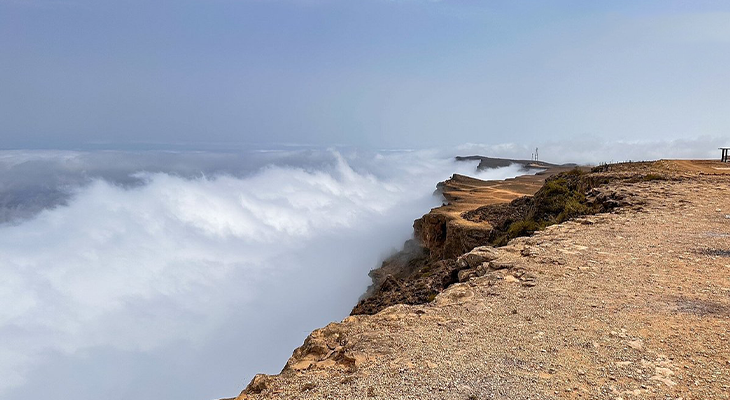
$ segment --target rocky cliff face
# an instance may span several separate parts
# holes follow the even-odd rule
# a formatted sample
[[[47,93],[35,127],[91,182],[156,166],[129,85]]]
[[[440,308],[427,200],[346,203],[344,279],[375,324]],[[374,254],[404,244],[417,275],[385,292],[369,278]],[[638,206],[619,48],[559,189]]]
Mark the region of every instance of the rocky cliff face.
[[[437,185],[437,191],[448,203],[432,210],[414,222],[414,239],[406,243],[402,251],[382,263],[381,267],[370,272],[373,283],[364,297],[353,309],[351,314],[373,314],[392,304],[422,304],[432,301],[438,293],[459,280],[458,275],[461,269],[455,259],[476,247],[489,244],[495,230],[489,221],[472,221],[464,218],[463,213],[486,204],[498,207],[511,200],[535,193],[546,178],[568,169],[557,167],[542,174],[525,176],[503,181],[485,181],[456,174],[450,179]],[[508,214],[509,210],[504,210],[503,214]]]
[[[587,210],[604,210],[619,207],[615,212],[579,218],[546,227],[530,237],[515,238],[503,247],[480,246],[454,258],[432,259],[433,249],[440,250],[446,242],[449,221],[421,226],[421,233],[441,233],[443,240],[431,240],[432,249],[411,240],[403,253],[392,257],[371,275],[383,281],[372,293],[399,291],[406,300],[419,298],[413,288],[426,284],[428,276],[435,285],[421,290],[437,288],[441,276],[455,282],[425,305],[392,305],[372,315],[356,315],[314,331],[294,353],[278,376],[257,375],[237,399],[385,398],[389,399],[554,398],[727,398],[728,348],[724,333],[730,328],[730,301],[723,294],[729,291],[728,236],[730,173],[719,163],[681,161],[615,165],[597,174],[557,176],[535,195],[511,202],[462,208],[459,215],[471,223],[489,224],[494,232],[507,233],[512,227],[555,222],[573,214],[574,199]],[[453,203],[430,212],[454,211]],[[428,270],[442,268],[446,273]],[[499,215],[506,210],[515,214]]]
[[[462,161],[468,160],[473,161],[479,161],[477,169],[481,170],[495,168],[505,167],[516,164],[521,166],[526,170],[536,168],[545,169],[568,166],[573,167],[578,166],[575,164],[558,165],[549,163],[542,161],[509,159],[489,157],[475,155],[473,156],[457,156],[455,160]]]
[[[414,237],[427,249],[431,260],[442,260],[455,258],[475,247],[488,243],[492,228],[490,224],[467,224],[461,219],[448,214],[434,213],[428,213],[414,222]]]
[[[532,195],[517,197],[518,194],[528,194],[534,186],[525,186],[522,193],[513,191],[515,199],[507,203],[495,201],[472,209],[473,197],[479,197],[480,187],[493,192],[501,189],[497,186],[472,178],[456,175],[438,186],[450,203],[435,209],[414,222],[414,240],[408,242],[404,250],[384,262],[381,267],[371,272],[373,284],[367,294],[353,309],[351,314],[374,314],[386,307],[396,304],[422,304],[431,301],[439,293],[452,284],[463,281],[465,277],[482,273],[495,265],[477,268],[468,262],[462,262],[463,255],[477,249],[506,244],[512,238],[526,235],[550,225],[583,215],[606,211],[629,203],[624,194],[603,190],[600,186],[614,179],[641,180],[642,176],[630,175],[625,176],[601,174],[589,174],[585,170],[571,169],[533,177],[533,181],[543,179],[544,185]]]

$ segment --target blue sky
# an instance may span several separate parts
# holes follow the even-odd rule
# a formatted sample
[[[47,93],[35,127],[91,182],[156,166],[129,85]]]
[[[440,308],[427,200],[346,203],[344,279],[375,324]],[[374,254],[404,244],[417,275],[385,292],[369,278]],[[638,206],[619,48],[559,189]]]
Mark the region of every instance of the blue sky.
[[[655,140],[726,136],[730,125],[730,6],[721,1],[589,2],[362,0],[264,0],[90,1],[0,0],[0,148],[55,148],[148,146],[174,144],[234,146],[278,144],[351,145],[370,147],[423,147],[477,143],[564,141],[588,137],[600,140]]]

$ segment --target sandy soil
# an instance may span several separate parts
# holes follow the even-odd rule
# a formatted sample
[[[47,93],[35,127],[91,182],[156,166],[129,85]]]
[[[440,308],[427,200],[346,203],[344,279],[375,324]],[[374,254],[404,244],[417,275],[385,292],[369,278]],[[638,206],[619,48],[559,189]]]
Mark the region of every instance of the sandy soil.
[[[503,180],[492,180],[486,181],[459,175],[454,175],[442,188],[443,195],[448,200],[448,204],[432,211],[439,213],[447,214],[459,220],[459,223],[470,224],[472,223],[460,217],[462,213],[488,204],[505,203],[526,195],[533,195],[543,184],[546,179],[555,174],[573,169],[573,167],[552,166],[544,171],[531,175],[522,175],[514,178]]]
[[[518,238],[498,250],[498,260],[509,267],[449,287],[430,304],[415,306],[395,305],[371,316],[353,316],[312,333],[278,376],[258,376],[238,399],[548,399],[552,398],[631,399],[730,399],[730,176],[721,163],[662,161],[646,168],[672,174],[678,180],[656,180],[622,184],[615,188],[631,198],[634,206],[555,225],[528,238]]]

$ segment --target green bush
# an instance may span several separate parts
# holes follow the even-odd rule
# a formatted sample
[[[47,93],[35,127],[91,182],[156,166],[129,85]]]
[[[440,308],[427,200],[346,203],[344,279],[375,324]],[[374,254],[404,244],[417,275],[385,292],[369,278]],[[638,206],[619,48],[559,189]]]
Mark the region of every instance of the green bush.
[[[520,236],[524,236],[534,232],[540,229],[539,224],[533,220],[525,219],[523,220],[517,221],[511,224],[507,230],[507,234],[509,238],[514,238]]]
[[[492,241],[493,245],[504,245],[512,238],[529,235],[550,225],[563,222],[582,215],[590,214],[596,211],[587,203],[585,193],[592,188],[608,182],[612,178],[591,175],[577,168],[548,178],[542,188],[532,197],[530,206],[522,219],[503,225],[493,237]]]
[[[580,200],[585,201],[584,195],[582,199],[571,197],[566,200],[563,205],[563,209],[558,215],[556,219],[556,223],[561,223],[575,217],[587,214],[589,212],[589,208]]]

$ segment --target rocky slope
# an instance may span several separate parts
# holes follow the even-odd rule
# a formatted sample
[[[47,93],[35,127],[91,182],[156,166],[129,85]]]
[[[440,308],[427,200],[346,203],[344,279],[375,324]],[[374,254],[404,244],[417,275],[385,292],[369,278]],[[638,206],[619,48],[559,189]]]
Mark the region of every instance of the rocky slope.
[[[587,169],[554,167],[540,174],[502,181],[485,181],[458,175],[438,185],[449,204],[434,209],[414,222],[414,239],[406,244],[403,251],[384,261],[381,267],[371,272],[373,284],[366,295],[352,310],[352,315],[373,314],[389,306],[397,304],[420,304],[428,302],[450,285],[463,280],[471,267],[458,260],[459,256],[479,246],[490,245],[502,245],[512,238],[525,235],[554,223],[558,223],[575,216],[602,212],[627,203],[626,196],[615,192],[605,192],[599,187],[610,180],[621,179],[643,179],[641,174],[588,174]]]
[[[546,198],[562,198],[565,205],[611,204],[611,212],[585,216],[568,215],[564,220],[543,211],[535,198],[509,225],[534,221],[541,229],[531,236],[514,238],[503,247],[477,247],[449,259],[444,250],[434,258],[429,248],[410,243],[412,256],[404,257],[405,263],[446,262],[457,268],[456,281],[427,297],[428,304],[390,306],[372,315],[355,315],[311,333],[277,376],[258,375],[237,399],[304,398],[458,399],[639,398],[730,399],[730,176],[724,164],[708,162],[664,162],[615,165],[582,175],[567,192],[559,190]],[[493,210],[479,210],[483,204],[458,215],[471,224],[489,224]],[[400,285],[399,291],[410,291],[407,269],[404,275],[388,274],[387,285]],[[548,219],[559,224],[541,226]]]
[[[570,167],[554,166],[535,175],[525,175],[512,179],[496,181],[485,181],[456,174],[446,181],[438,183],[437,190],[446,200],[445,204],[432,210],[414,222],[414,239],[406,243],[402,251],[384,261],[381,267],[370,272],[373,283],[365,297],[354,307],[352,314],[373,314],[392,304],[420,304],[430,301],[445,288],[457,281],[455,258],[477,246],[488,244],[493,228],[491,224],[466,219],[463,214],[484,206],[502,204],[535,193],[542,185],[546,179],[556,174],[570,170]]]

